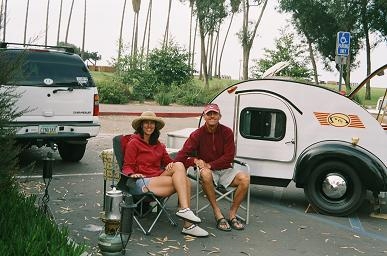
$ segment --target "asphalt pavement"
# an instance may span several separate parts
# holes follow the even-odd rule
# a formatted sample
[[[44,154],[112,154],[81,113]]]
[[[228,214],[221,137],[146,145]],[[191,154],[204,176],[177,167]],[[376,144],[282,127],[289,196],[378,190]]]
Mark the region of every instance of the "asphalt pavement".
[[[210,207],[199,214],[203,222],[201,226],[211,234],[208,238],[192,238],[180,234],[182,223],[174,215],[177,205],[177,198],[174,194],[167,203],[168,210],[178,223],[178,227],[171,226],[163,215],[150,235],[144,235],[137,226],[133,224],[133,232],[126,248],[126,255],[241,255],[258,256],[287,255],[291,256],[306,255],[310,256],[333,255],[387,255],[387,212],[386,197],[382,201],[382,215],[372,215],[371,206],[368,200],[355,215],[343,218],[321,215],[312,211],[305,211],[309,205],[302,191],[291,184],[286,188],[252,185],[251,191],[250,222],[243,231],[224,232],[216,229],[216,224]],[[103,201],[103,189],[102,162],[99,156],[101,150],[111,147],[112,138],[117,132],[116,127],[112,128],[89,140],[85,157],[78,163],[68,163],[61,161],[59,155],[55,154],[56,158],[54,176],[49,189],[50,197],[49,204],[58,225],[69,229],[70,237],[78,243],[87,245],[89,255],[101,255],[98,245],[99,237],[103,232],[104,225],[100,218]],[[129,124],[134,117],[147,110],[153,111],[158,115],[165,117],[167,125],[162,133],[184,127],[194,127],[204,107],[168,106],[160,106],[151,102],[140,104],[115,105],[111,104],[100,104],[101,126],[123,126],[122,131],[131,129]],[[24,178],[26,189],[31,191],[31,185],[42,192],[42,186],[39,162],[37,162],[35,175]],[[38,161],[43,153],[36,149],[30,151],[28,157]],[[226,216],[229,204],[222,203],[221,208]],[[201,202],[205,203],[207,198],[201,197]],[[193,181],[193,192],[196,185]]]

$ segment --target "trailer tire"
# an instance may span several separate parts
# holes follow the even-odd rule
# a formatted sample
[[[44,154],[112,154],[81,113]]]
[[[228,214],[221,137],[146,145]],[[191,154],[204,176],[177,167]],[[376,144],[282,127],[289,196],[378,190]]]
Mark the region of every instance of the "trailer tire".
[[[336,216],[347,216],[356,211],[360,207],[363,202],[365,194],[365,189],[359,177],[352,167],[342,162],[336,161],[330,161],[317,166],[315,170],[312,171],[307,182],[304,187],[304,191],[311,204],[319,213]]]

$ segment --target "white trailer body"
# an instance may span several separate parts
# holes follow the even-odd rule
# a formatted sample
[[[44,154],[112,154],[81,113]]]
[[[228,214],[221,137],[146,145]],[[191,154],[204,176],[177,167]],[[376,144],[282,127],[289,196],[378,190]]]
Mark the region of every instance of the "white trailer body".
[[[276,79],[263,79],[242,82],[232,86],[223,91],[211,102],[219,105],[222,116],[220,122],[233,129],[236,148],[236,158],[249,164],[251,172],[251,183],[286,187],[293,180],[297,187],[303,188],[311,204],[321,213],[341,216],[350,214],[358,209],[363,201],[366,190],[372,190],[376,196],[382,191],[387,191],[387,134],[382,125],[364,108],[345,96],[323,87],[293,81]],[[179,132],[168,133],[168,147],[180,148],[192,129],[185,129],[185,137]],[[205,123],[202,117],[199,122],[199,127]]]

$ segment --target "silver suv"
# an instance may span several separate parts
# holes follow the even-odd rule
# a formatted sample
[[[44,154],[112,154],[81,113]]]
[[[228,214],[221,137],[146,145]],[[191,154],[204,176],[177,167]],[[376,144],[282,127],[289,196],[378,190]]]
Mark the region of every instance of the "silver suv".
[[[23,144],[40,146],[57,144],[60,156],[66,161],[79,161],[83,157],[88,139],[97,135],[100,129],[99,115],[99,99],[97,89],[87,67],[81,58],[70,48],[26,44],[8,43],[2,42],[0,46],[0,57],[19,63],[20,67],[12,78],[0,87],[13,87],[20,96],[16,105],[18,110],[26,110],[24,114],[11,124],[16,128],[16,139]]]

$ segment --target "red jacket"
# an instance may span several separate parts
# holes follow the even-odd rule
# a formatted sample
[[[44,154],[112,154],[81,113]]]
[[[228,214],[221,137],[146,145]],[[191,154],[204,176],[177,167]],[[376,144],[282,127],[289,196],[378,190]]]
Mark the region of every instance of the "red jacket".
[[[226,169],[232,167],[232,163],[235,155],[235,146],[233,133],[231,129],[219,123],[214,133],[210,133],[204,125],[191,133],[189,137],[184,144],[182,149],[179,151],[174,160],[179,162],[183,162],[187,168],[189,166],[194,166],[194,158],[198,158],[203,160],[210,165],[212,170]]]
[[[155,145],[150,145],[143,140],[139,134],[134,134],[131,138],[129,142],[127,143],[125,151],[123,167],[123,173],[128,176],[134,173],[138,173],[142,174],[147,177],[152,177],[159,176],[164,170],[163,168],[168,164],[173,161],[168,154],[166,150],[165,145],[159,142]]]

